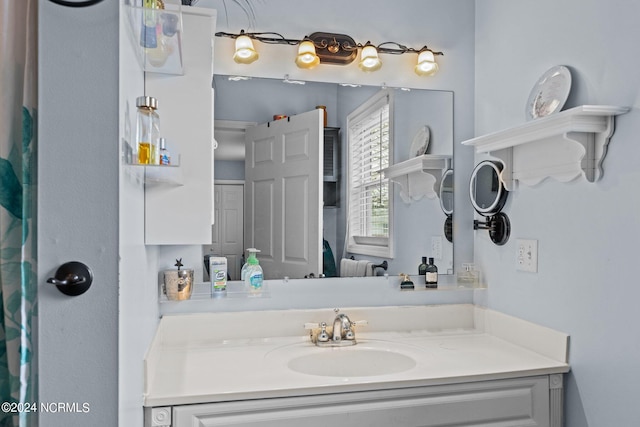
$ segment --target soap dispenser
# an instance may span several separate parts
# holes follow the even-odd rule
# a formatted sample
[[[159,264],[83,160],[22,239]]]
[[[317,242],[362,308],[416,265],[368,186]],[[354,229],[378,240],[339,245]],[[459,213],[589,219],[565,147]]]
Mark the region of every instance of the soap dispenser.
[[[256,253],[261,252],[257,249],[253,248],[248,248],[249,256],[247,262],[247,269],[244,274],[246,287],[252,292],[260,291],[262,287],[263,283],[263,271],[256,256]]]

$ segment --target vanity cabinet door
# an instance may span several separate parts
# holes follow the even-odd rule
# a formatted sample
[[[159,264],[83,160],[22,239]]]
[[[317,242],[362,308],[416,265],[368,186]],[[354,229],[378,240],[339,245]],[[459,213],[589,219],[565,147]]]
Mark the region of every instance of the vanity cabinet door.
[[[189,427],[197,425],[203,427],[225,426],[264,427],[282,427],[361,426],[366,427],[411,426],[440,427],[456,425],[473,426],[550,426],[549,401],[549,380],[547,376],[449,385],[333,394],[329,395],[292,397],[181,406],[174,407],[173,413],[174,427]]]
[[[183,32],[182,37],[184,74],[178,76],[155,73],[145,73],[145,95],[157,98],[161,137],[166,138],[168,150],[172,153],[172,162],[180,161],[179,168],[166,168],[166,174],[176,175],[177,184],[156,183],[148,179],[145,188],[145,244],[211,244],[211,236],[213,192],[213,91],[212,86],[213,64],[213,45],[216,15],[213,9],[183,8]],[[147,174],[155,174],[159,168],[148,168]]]

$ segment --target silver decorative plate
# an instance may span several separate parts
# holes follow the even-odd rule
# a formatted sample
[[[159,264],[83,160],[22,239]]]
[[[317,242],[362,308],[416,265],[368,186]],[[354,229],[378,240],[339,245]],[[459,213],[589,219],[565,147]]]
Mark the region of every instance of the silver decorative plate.
[[[528,99],[525,112],[527,120],[541,118],[560,111],[563,107],[569,95],[572,80],[570,70],[566,67],[561,65],[552,67],[543,74],[533,87]]]

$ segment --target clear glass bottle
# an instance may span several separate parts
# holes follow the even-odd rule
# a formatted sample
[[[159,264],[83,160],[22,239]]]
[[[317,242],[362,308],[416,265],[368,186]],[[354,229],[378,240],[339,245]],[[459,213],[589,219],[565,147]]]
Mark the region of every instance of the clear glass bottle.
[[[437,288],[438,278],[438,269],[434,262],[434,258],[429,258],[426,270],[425,277],[425,283],[427,288]]]
[[[141,96],[136,99],[137,112],[136,127],[136,136],[137,158],[139,164],[159,164],[159,147],[160,119],[157,111],[158,103],[156,98],[147,96]]]

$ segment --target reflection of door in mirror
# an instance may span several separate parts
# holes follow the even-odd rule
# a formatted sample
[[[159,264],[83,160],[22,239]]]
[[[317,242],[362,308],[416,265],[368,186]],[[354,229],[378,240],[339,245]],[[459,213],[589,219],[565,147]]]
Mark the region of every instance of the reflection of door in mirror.
[[[243,245],[244,183],[215,183],[214,188],[214,223],[212,227],[212,244],[204,247],[204,254],[227,257],[228,274],[231,280],[240,280],[240,272],[244,248]]]
[[[319,109],[252,127],[246,129],[245,166],[245,199],[246,205],[245,228],[245,246],[261,250],[258,257],[266,279],[287,277],[301,278],[311,274],[318,278],[322,271],[322,170],[323,158],[323,115]]]

